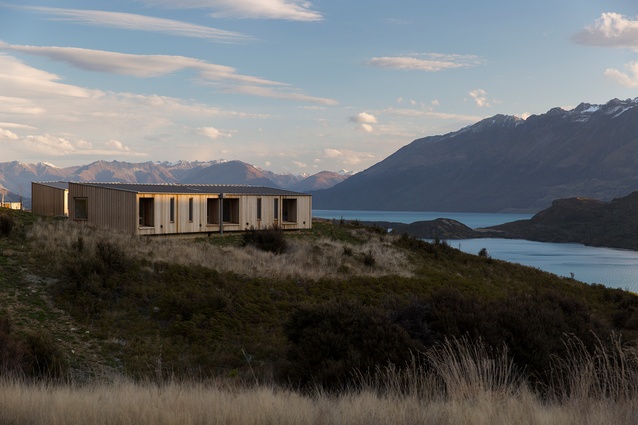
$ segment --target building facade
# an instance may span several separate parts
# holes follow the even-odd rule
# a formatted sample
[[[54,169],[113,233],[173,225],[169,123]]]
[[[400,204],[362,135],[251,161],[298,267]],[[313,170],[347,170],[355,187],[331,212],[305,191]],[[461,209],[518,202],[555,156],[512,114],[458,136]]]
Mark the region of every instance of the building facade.
[[[41,215],[47,216],[68,217],[68,182],[58,181],[56,182],[32,182],[31,186],[32,190],[32,212]]]
[[[271,188],[235,185],[95,183],[80,183],[68,182],[68,218],[74,221],[98,227],[112,229],[139,235],[210,234],[245,230],[251,228],[261,229],[276,226],[284,230],[309,229],[312,225],[312,197],[307,194]],[[34,196],[34,213],[36,200]]]

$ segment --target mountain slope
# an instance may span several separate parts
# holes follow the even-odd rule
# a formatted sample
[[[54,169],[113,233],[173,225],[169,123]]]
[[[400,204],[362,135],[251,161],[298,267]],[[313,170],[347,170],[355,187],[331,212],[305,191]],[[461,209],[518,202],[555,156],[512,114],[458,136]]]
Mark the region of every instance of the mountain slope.
[[[296,191],[305,192],[315,190],[326,189],[334,186],[346,180],[349,176],[335,172],[326,171],[322,171],[318,173],[308,177],[291,186],[290,189]]]
[[[280,174],[260,169],[240,161],[179,161],[175,163],[165,162],[153,162],[135,163],[116,161],[97,161],[86,165],[60,168],[47,163],[27,164],[15,161],[0,163],[0,193],[4,193],[6,200],[17,200],[24,198],[28,207],[31,194],[31,181],[90,181],[140,183],[203,183],[259,185],[285,189],[290,189],[308,177],[289,173]],[[316,188],[328,188],[345,178],[336,173],[331,173],[340,177],[328,178],[319,173],[316,178],[322,184],[317,184]]]
[[[570,111],[555,108],[542,115],[532,116],[525,120],[511,116],[497,115],[455,132],[416,140],[379,163],[328,190],[315,192],[313,203],[318,209],[351,209],[494,212],[503,211],[536,211],[548,207],[554,199],[579,196],[608,200],[634,191],[638,183],[638,100],[614,100],[604,105],[582,104]]]

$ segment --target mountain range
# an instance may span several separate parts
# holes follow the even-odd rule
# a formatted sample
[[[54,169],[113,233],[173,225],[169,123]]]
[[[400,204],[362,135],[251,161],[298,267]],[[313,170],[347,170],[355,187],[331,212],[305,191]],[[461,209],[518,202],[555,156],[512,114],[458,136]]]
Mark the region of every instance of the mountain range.
[[[97,161],[87,165],[60,168],[48,163],[26,164],[17,161],[0,163],[0,192],[4,190],[7,200],[17,200],[21,198],[30,199],[31,181],[88,181],[142,183],[191,183],[241,184],[274,187],[298,191],[325,189],[348,178],[350,174],[346,172],[335,172],[323,171],[314,175],[277,174],[266,170],[262,170],[241,161],[180,161],[175,163],[165,162],[153,162],[135,163],[115,161]]]
[[[313,205],[316,209],[487,212],[536,212],[548,207],[556,198],[585,197],[607,201],[630,193],[638,188],[638,99],[614,99],[603,105],[582,103],[572,110],[554,108],[543,114],[522,119],[514,116],[496,115],[454,132],[415,140],[384,160],[329,189],[313,192]]]

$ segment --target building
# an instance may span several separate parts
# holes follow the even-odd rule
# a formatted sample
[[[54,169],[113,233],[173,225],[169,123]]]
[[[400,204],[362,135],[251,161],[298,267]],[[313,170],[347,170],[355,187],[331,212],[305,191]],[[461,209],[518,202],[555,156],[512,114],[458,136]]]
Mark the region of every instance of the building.
[[[61,217],[63,216],[68,217],[69,212],[68,207],[68,182],[59,181],[55,182],[32,182],[32,212],[40,215]]]
[[[73,221],[139,235],[204,234],[222,233],[228,231],[241,231],[252,227],[258,229],[275,226],[287,230],[312,228],[312,199],[310,195],[275,188],[234,185],[181,184],[80,183],[68,182],[68,217]],[[33,197],[33,210],[45,211],[49,208],[35,204],[54,200],[50,192],[48,196]]]

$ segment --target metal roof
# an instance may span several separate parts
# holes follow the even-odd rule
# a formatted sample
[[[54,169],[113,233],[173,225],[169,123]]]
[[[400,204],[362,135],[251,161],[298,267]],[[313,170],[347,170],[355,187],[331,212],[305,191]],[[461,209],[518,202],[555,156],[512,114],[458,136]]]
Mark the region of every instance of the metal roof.
[[[244,194],[261,195],[288,196],[292,195],[297,196],[310,196],[309,194],[281,189],[261,186],[237,185],[213,184],[182,184],[176,183],[154,184],[124,183],[102,182],[73,182],[71,183],[138,193],[164,193],[187,194]]]
[[[60,181],[47,181],[43,182],[32,182],[34,183],[50,187],[64,190],[68,190],[68,182]]]

